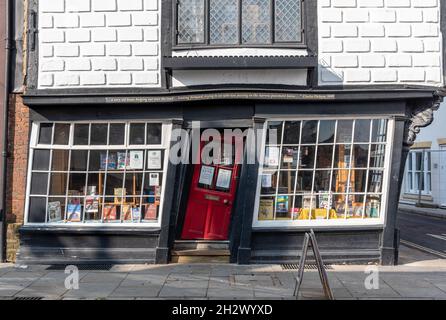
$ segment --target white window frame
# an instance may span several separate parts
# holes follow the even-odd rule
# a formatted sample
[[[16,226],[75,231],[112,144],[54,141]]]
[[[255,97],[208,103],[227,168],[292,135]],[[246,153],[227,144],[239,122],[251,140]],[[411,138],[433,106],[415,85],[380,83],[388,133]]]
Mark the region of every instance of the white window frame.
[[[321,228],[328,227],[374,226],[381,227],[385,225],[386,221],[386,210],[388,202],[390,166],[392,159],[392,154],[394,134],[394,118],[387,116],[372,116],[363,115],[359,116],[339,116],[333,117],[307,116],[296,118],[287,118],[283,117],[271,118],[266,119],[263,129],[257,184],[257,188],[254,208],[253,213],[253,222],[252,227],[255,229],[292,227],[294,229],[307,229],[315,227]],[[360,120],[363,119],[379,119],[388,120],[387,129],[387,137],[384,164],[383,180],[380,210],[379,214],[379,218],[355,219],[326,219],[320,220],[316,219],[302,220],[258,220],[258,215],[261,190],[261,177],[262,177],[266,143],[267,127],[268,122],[275,121],[297,121],[320,120]]]
[[[73,122],[65,121],[49,121],[33,122],[31,128],[30,142],[28,159],[26,191],[24,225],[31,226],[73,227],[106,228],[111,228],[134,227],[138,228],[153,227],[160,227],[162,221],[164,200],[166,188],[166,182],[168,171],[170,144],[172,128],[172,124],[163,120],[117,120],[77,121]],[[145,151],[155,149],[164,151],[164,155],[163,168],[159,170],[152,170],[144,169],[144,172],[159,172],[163,174],[158,218],[156,221],[147,221],[142,219],[138,222],[124,222],[124,221],[109,223],[102,222],[102,212],[100,221],[94,222],[87,221],[75,222],[64,221],[58,222],[48,222],[38,223],[28,222],[32,172],[34,151],[36,149],[44,149],[51,150],[55,149],[64,150],[113,150],[128,150],[136,149]],[[114,123],[125,123],[125,136],[124,145],[73,145],[74,124],[112,124]],[[161,144],[151,145],[135,145],[129,144],[129,125],[135,123],[154,123],[162,125],[161,139]],[[57,123],[70,124],[70,136],[68,145],[38,144],[39,129],[40,123]],[[48,221],[48,198],[50,198],[47,191],[46,197],[46,214],[45,220]],[[50,180],[51,172],[51,153],[50,155],[50,162],[48,170]],[[147,135],[147,125],[145,131],[145,140]],[[54,128],[51,139],[54,140]],[[51,187],[48,182],[48,188]]]
[[[419,185],[421,181],[418,181],[416,177],[419,174],[423,174],[424,189],[420,190],[422,195],[432,195],[432,171],[428,169],[430,165],[432,170],[431,162],[431,150],[429,149],[422,150],[421,148],[417,150],[411,150],[408,155],[406,162],[405,178],[406,182],[406,193],[410,194],[414,194],[419,195],[420,191]],[[423,165],[423,171],[417,170],[416,160],[417,154],[424,154]],[[412,166],[409,165],[412,164]]]

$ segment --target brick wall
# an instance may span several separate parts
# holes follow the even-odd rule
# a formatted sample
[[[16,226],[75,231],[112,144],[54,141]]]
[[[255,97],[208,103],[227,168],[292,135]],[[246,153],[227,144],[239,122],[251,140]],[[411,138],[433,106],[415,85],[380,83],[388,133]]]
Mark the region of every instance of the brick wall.
[[[320,73],[319,80],[321,85],[358,84],[413,84],[441,86],[443,82],[441,49],[442,43],[440,28],[440,0],[318,0]]]
[[[160,48],[159,31],[160,9],[160,0],[39,0],[39,74],[38,85],[40,89],[63,88],[96,87],[160,87]]]
[[[26,189],[26,182],[28,154],[29,120],[29,109],[23,103],[22,98],[18,95],[10,95],[9,115],[8,119],[9,123],[8,157],[7,172],[7,191],[6,195],[7,217],[7,257],[9,261],[14,261],[16,252],[19,246],[18,229],[23,223],[24,219],[24,213]]]

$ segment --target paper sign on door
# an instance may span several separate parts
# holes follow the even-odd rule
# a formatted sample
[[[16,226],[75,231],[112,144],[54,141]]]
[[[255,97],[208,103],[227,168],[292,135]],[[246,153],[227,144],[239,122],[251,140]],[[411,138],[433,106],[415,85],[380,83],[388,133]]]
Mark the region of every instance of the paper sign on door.
[[[215,169],[214,167],[204,166],[202,166],[201,169],[199,181],[199,184],[208,185],[212,185],[213,177]]]
[[[232,175],[232,171],[223,169],[220,169],[218,172],[216,187],[224,189],[229,189],[231,177]]]

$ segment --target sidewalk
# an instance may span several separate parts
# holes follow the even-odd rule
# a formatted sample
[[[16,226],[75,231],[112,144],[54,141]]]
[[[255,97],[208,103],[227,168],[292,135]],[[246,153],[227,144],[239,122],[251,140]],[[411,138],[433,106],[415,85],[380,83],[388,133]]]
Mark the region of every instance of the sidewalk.
[[[439,218],[446,219],[446,209],[434,208],[416,207],[415,205],[411,205],[399,203],[399,205],[398,210],[404,212],[413,214],[424,215]]]
[[[283,271],[280,265],[253,265],[245,266],[222,264],[201,264],[185,265],[181,264],[159,265],[116,265],[109,271],[79,271],[79,290],[66,290],[64,283],[67,275],[62,271],[48,271],[46,266],[30,266],[26,268],[15,267],[11,264],[0,264],[0,299],[11,299],[23,297],[37,297],[47,299],[207,299],[294,299],[293,294],[296,271]],[[446,300],[446,260],[436,259],[430,256],[404,248],[402,257],[407,264],[395,267],[379,267],[379,290],[369,290],[365,289],[364,280],[369,275],[364,273],[366,266],[332,266],[332,270],[328,270],[329,283],[336,299],[437,299]],[[306,269],[299,299],[324,299],[317,271]],[[429,259],[420,261],[418,258]]]

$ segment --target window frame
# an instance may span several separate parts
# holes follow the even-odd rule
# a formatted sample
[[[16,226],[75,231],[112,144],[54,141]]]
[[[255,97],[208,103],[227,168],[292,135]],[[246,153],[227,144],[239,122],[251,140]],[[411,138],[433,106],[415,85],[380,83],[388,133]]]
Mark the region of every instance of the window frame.
[[[170,143],[172,127],[171,123],[164,120],[109,120],[77,121],[73,122],[67,121],[49,121],[33,122],[31,126],[27,173],[24,221],[24,225],[29,226],[62,227],[81,227],[97,228],[101,229],[105,228],[134,227],[138,228],[151,227],[160,227],[162,222],[164,198],[165,197],[168,167],[168,154],[170,150]],[[68,194],[68,184],[70,172],[78,173],[74,170],[70,170],[69,164],[66,172],[67,176],[67,185],[65,189],[65,195],[57,196],[52,196],[49,194],[51,175],[52,172],[60,172],[51,168],[53,150],[68,150],[70,159],[72,150],[84,150],[89,151],[99,150],[114,151],[125,150],[126,153],[132,150],[142,150],[146,153],[151,150],[162,150],[164,154],[162,162],[162,168],[157,170],[147,169],[146,164],[147,159],[145,157],[142,173],[144,175],[151,172],[159,172],[163,176],[160,180],[161,190],[159,197],[160,200],[157,220],[144,220],[141,216],[138,222],[126,221],[122,221],[110,223],[106,223],[103,218],[103,212],[100,213],[102,219],[95,221],[85,221],[85,211],[82,212],[82,221],[78,222],[65,221],[53,222],[48,221],[48,199],[53,198],[64,197],[67,205]],[[44,170],[48,175],[47,191],[46,195],[32,195],[31,191],[32,175],[33,171],[41,172],[42,170],[33,170],[33,162],[34,150],[50,150],[50,158],[48,170]],[[74,145],[74,126],[77,124],[90,124],[88,137],[91,138],[91,124],[108,124],[107,137],[107,144],[103,145],[89,145],[90,141],[85,145]],[[161,144],[152,144],[134,145],[130,144],[129,137],[130,124],[139,123],[148,124],[152,123],[161,124]],[[29,213],[30,199],[33,198],[45,198],[46,202],[45,222],[29,222]],[[124,144],[120,145],[113,145],[108,143],[110,125],[116,123],[125,123],[125,137]],[[57,145],[53,144],[54,136],[54,128],[56,123],[70,124],[70,137],[67,145]],[[53,123],[51,139],[51,144],[39,144],[39,128],[41,123]],[[104,191],[99,197],[105,199],[107,196]],[[87,167],[85,173],[95,172]],[[147,138],[147,124],[145,130],[145,141]],[[65,219],[66,210],[62,214]],[[144,185],[144,177],[141,184]],[[139,198],[143,198],[142,192]],[[125,178],[122,183],[125,184]],[[127,171],[126,168],[123,173]],[[104,172],[107,173],[108,169]]]
[[[270,48],[293,49],[308,49],[307,31],[306,6],[305,0],[297,0],[301,2],[301,24],[302,28],[301,33],[301,42],[275,42],[275,0],[270,0],[270,8],[271,14],[270,23],[271,27],[270,29],[271,33],[270,38],[271,42],[266,44],[243,44],[241,40],[242,28],[242,9],[241,0],[238,0],[240,5],[238,7],[238,34],[239,36],[238,43],[230,44],[210,44],[210,0],[204,0],[204,43],[178,43],[178,12],[179,0],[172,0],[172,50],[203,49],[254,48]]]
[[[419,185],[421,181],[417,181],[416,175],[423,175],[423,181],[424,187],[421,191],[421,195],[428,196],[432,196],[432,162],[431,149],[419,150],[410,150],[406,162],[405,176],[405,180],[406,194],[419,195],[420,193],[420,185]],[[416,157],[418,153],[425,157],[423,160],[423,166],[422,170],[417,170]],[[429,184],[425,183],[429,179]],[[412,184],[412,188],[410,187]],[[409,165],[412,164],[412,166]]]
[[[267,118],[264,124],[263,129],[260,157],[257,181],[255,202],[253,208],[253,217],[252,228],[260,230],[267,228],[281,228],[286,227],[297,230],[306,230],[310,228],[329,228],[336,227],[340,228],[357,227],[384,227],[387,218],[386,211],[388,203],[388,197],[390,185],[389,180],[390,168],[394,137],[394,118],[387,116],[362,115],[357,117],[347,116],[341,116],[317,117],[313,116],[293,118]],[[264,167],[266,140],[268,122],[280,121],[284,122],[289,121],[328,120],[361,120],[368,119],[372,120],[379,119],[387,120],[387,136],[386,145],[383,173],[379,218],[346,219],[321,219],[295,220],[291,219],[283,220],[258,220],[261,192],[261,181]],[[317,195],[317,192],[312,191],[311,195]],[[368,192],[364,192],[364,201]],[[366,169],[373,168],[368,165]],[[278,196],[277,190],[276,194],[270,196]],[[374,144],[369,142],[369,147]],[[283,142],[277,146],[283,146]],[[313,184],[315,178],[313,174]],[[279,158],[279,163],[281,162],[281,158]],[[299,145],[306,145],[301,143]]]

